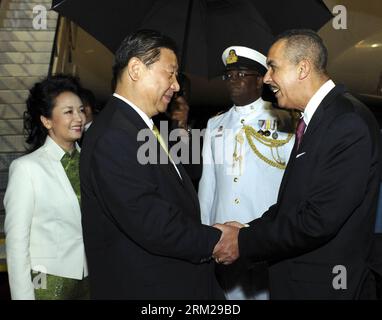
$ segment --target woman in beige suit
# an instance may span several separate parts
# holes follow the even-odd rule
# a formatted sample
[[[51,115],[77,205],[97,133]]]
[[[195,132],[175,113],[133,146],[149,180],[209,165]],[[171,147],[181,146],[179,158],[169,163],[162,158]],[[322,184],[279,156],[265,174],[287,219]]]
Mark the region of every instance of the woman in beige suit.
[[[24,126],[28,135],[26,141],[30,146],[30,152],[12,162],[9,172],[9,180],[4,200],[4,204],[6,212],[5,223],[7,265],[12,299],[83,299],[88,297],[87,270],[82,234],[80,206],[79,173],[79,149],[75,142],[81,137],[85,120],[82,103],[79,97],[80,86],[74,78],[58,74],[34,85],[27,100],[27,109],[24,115]]]

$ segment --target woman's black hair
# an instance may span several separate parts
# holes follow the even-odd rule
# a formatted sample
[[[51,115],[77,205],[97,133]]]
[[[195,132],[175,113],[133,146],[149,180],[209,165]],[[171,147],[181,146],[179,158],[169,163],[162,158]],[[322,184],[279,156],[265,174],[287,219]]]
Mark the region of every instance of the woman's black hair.
[[[34,84],[30,91],[28,98],[26,101],[26,110],[23,115],[24,125],[24,129],[26,137],[26,143],[29,144],[28,152],[31,152],[37,149],[44,144],[49,131],[46,129],[41,121],[40,117],[43,116],[47,118],[51,118],[53,109],[55,105],[57,96],[64,92],[71,92],[79,96],[81,91],[81,87],[78,80],[73,76],[61,74],[58,74],[53,76],[49,76],[41,81]]]

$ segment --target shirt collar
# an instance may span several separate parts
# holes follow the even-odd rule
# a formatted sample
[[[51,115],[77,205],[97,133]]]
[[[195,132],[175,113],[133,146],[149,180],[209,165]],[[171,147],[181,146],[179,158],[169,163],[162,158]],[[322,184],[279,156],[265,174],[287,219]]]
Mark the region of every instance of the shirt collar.
[[[312,118],[315,112],[322,101],[325,97],[335,86],[334,82],[332,80],[328,80],[322,85],[316,93],[312,96],[307,105],[303,113],[304,123],[305,121],[306,126],[308,126],[310,121]]]
[[[152,130],[154,125],[153,120],[146,115],[142,110],[129,100],[122,96],[116,93],[113,93],[113,96],[123,101],[133,108],[140,116],[144,121],[148,127]]]
[[[242,115],[246,115],[251,113],[254,111],[258,111],[264,109],[266,104],[265,104],[264,100],[260,97],[260,98],[253,102],[247,105],[241,106],[234,106],[234,111],[237,112]]]
[[[48,135],[43,146],[47,151],[53,159],[58,160],[60,161],[64,155],[65,154],[65,150],[60,147],[52,138]],[[75,147],[79,153],[81,150],[77,143],[75,143]]]
[[[92,121],[89,122],[84,125],[84,132],[86,132],[91,125],[92,123]]]

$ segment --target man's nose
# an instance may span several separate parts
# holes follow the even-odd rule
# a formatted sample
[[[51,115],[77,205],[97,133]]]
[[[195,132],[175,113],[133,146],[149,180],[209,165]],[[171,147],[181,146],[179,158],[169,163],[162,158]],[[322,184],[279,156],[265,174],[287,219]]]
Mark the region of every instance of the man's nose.
[[[270,84],[271,80],[270,71],[269,69],[266,74],[265,74],[263,78],[263,82],[266,84]]]
[[[81,111],[75,110],[74,113],[74,118],[75,120],[83,122],[85,118],[85,114],[80,112]]]
[[[180,86],[176,78],[175,77],[175,81],[172,83],[171,88],[174,92],[178,92],[180,90]]]

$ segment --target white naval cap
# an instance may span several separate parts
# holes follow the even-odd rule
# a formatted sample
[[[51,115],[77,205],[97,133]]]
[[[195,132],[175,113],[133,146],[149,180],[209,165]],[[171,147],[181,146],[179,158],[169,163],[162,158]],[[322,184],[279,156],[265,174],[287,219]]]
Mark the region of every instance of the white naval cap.
[[[230,46],[223,51],[222,58],[223,62],[227,69],[242,68],[247,68],[254,69],[264,76],[267,71],[266,56],[259,52],[253,49],[247,47],[241,46]]]

